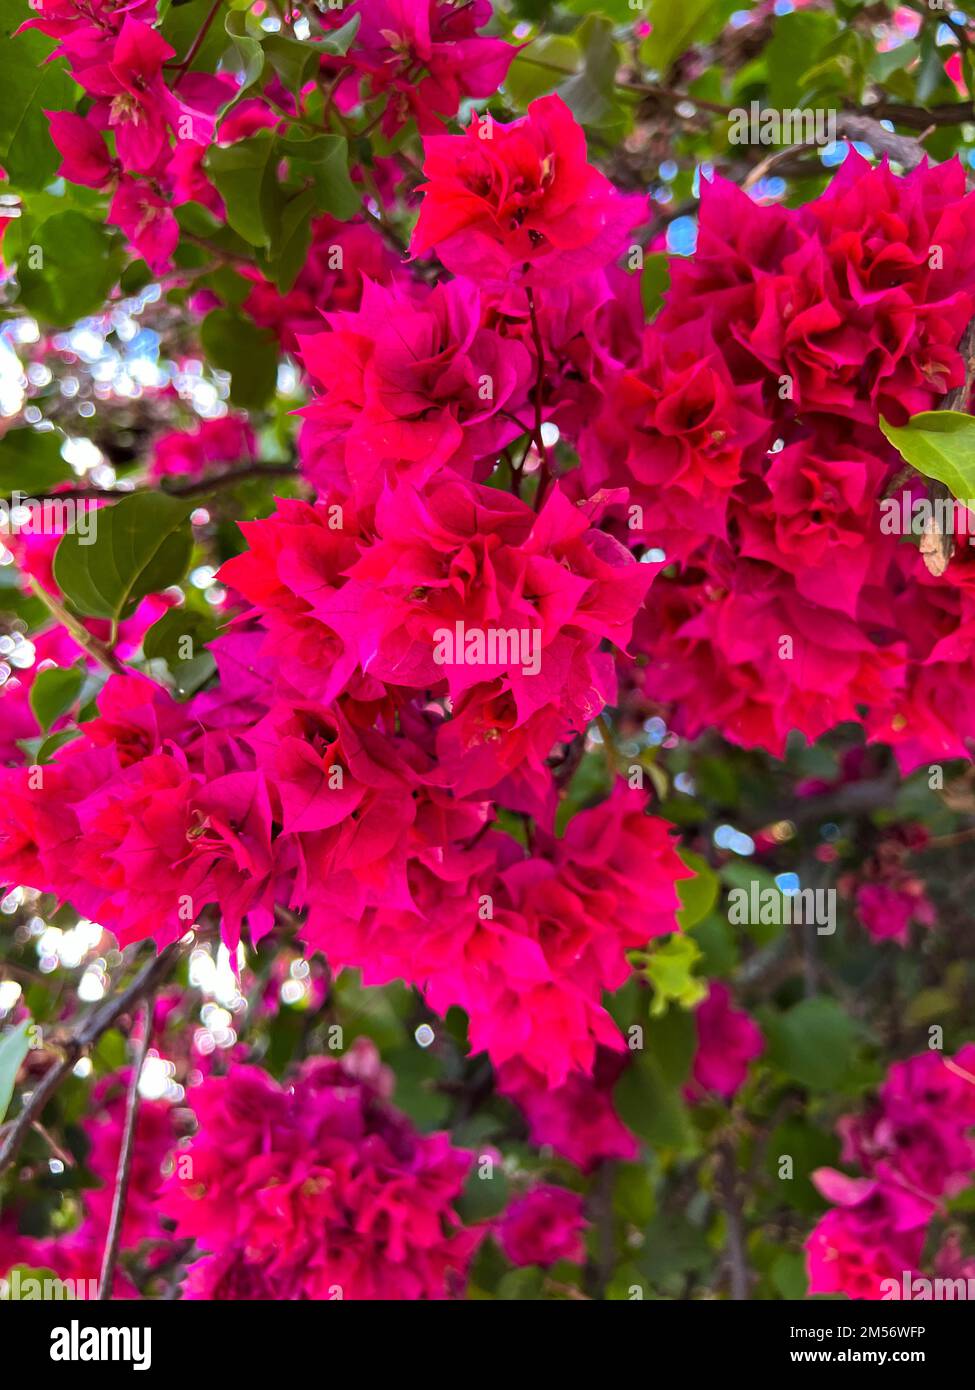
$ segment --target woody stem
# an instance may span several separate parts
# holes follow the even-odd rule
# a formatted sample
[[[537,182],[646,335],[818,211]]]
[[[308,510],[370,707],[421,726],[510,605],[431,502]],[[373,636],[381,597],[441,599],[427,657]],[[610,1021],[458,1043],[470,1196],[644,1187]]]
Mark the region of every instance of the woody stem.
[[[224,0],[215,0],[184,59],[177,65],[175,78],[172,84],[172,90],[175,91],[196,57]]]
[[[82,621],[69,612],[59,600],[45,591],[35,579],[31,578],[30,587],[48,610],[54,619],[65,628],[77,644],[100,665],[112,674],[123,674],[126,668],[111,647],[100,640],[85,627]]]
[[[139,1099],[139,1083],[147,1054],[152,1028],[155,993],[151,989],[146,995],[142,1008],[142,1034],[138,1047],[127,1092],[123,1134],[118,1161],[114,1196],[99,1281],[98,1297],[101,1302],[111,1298],[120,1245],[133,1158]]]
[[[534,416],[533,439],[541,460],[541,468],[536,496],[536,509],[540,508],[551,474],[549,454],[542,435],[542,415],[544,384],[544,369],[545,363],[544,348],[539,325],[533,288],[528,284],[526,291],[530,314],[533,341],[536,358],[536,378],[534,390]]]

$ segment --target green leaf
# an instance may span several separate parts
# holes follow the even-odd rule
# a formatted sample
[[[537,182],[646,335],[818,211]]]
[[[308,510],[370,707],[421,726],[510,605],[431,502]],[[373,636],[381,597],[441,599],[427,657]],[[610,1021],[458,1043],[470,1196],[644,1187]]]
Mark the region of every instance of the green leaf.
[[[660,1284],[675,1276],[704,1270],[710,1266],[713,1256],[704,1231],[691,1223],[684,1211],[674,1209],[672,1205],[660,1210],[647,1226],[641,1252],[636,1261],[641,1272],[654,1284]]]
[[[30,707],[41,729],[47,732],[55,722],[71,708],[79,695],[85,679],[84,666],[77,665],[65,668],[52,667],[39,671],[30,687],[29,698]]]
[[[46,61],[55,45],[35,28],[12,38],[13,31],[28,17],[27,0],[0,0],[0,138],[0,163],[14,188],[41,189],[52,180],[61,158],[50,137],[45,110],[73,109],[79,93],[62,60]]]
[[[309,176],[313,179],[318,202],[317,209],[327,211],[340,220],[347,220],[359,212],[361,205],[360,195],[351,180],[348,167],[349,159],[348,143],[343,135],[317,134],[307,138],[291,137],[281,142],[281,151],[288,156],[292,172]]]
[[[223,265],[218,267],[200,281],[203,287],[210,289],[229,307],[240,307],[254,289],[253,282],[247,279],[230,266]]]
[[[803,1254],[793,1251],[780,1251],[769,1271],[770,1280],[783,1299],[794,1301],[805,1300],[808,1292],[808,1279],[806,1259]]]
[[[649,1020],[645,1030],[645,1049],[654,1059],[665,1082],[674,1088],[682,1086],[689,1076],[697,1045],[697,1029],[693,1013],[684,1009],[672,1008],[659,1018]]]
[[[66,210],[49,217],[32,232],[32,243],[18,259],[17,276],[20,287],[20,300],[29,311],[45,323],[66,328],[78,319],[101,308],[121,273],[121,245],[103,225],[74,210]]]
[[[647,1052],[634,1055],[634,1059],[621,1076],[614,1089],[614,1104],[623,1122],[639,1137],[652,1146],[680,1149],[688,1148],[693,1137],[687,1114],[678,1089],[668,1083],[657,1060]]]
[[[357,14],[339,28],[325,34],[315,46],[317,50],[339,56],[345,56],[357,33],[361,20],[361,16]]]
[[[906,426],[896,427],[881,418],[881,428],[889,441],[897,448],[904,460],[920,472],[945,484],[954,497],[964,502],[975,498],[975,418],[962,412],[944,410],[918,413],[911,418]]]
[[[239,11],[232,10],[226,17],[225,30],[231,40],[231,51],[234,57],[234,69],[239,79],[238,91],[224,109],[228,110],[239,101],[244,94],[259,81],[263,73],[265,64],[265,52],[260,41],[247,32],[246,15]]]
[[[802,11],[794,12],[777,18],[771,39],[765,51],[767,63],[768,81],[767,106],[780,110],[796,108],[805,94],[800,81],[838,31],[838,24],[834,15],[819,11]]]
[[[605,758],[601,750],[583,756],[570,781],[564,797],[561,801],[556,816],[556,833],[561,837],[570,819],[583,807],[590,806],[607,796],[611,788],[611,777]]]
[[[457,1203],[457,1208],[465,1224],[471,1225],[494,1218],[502,1212],[509,1199],[509,1194],[507,1178],[500,1163],[494,1162],[489,1176],[481,1176],[479,1159],[475,1159]]]
[[[954,50],[938,47],[935,36],[935,29],[923,27],[920,36],[920,60],[916,75],[915,99],[920,104],[927,104],[934,96],[945,80],[944,66]]]
[[[622,120],[622,110],[618,101],[615,80],[621,58],[620,51],[612,36],[614,26],[601,15],[595,14],[589,16],[580,27],[577,37],[583,60],[581,69],[559,86],[558,92],[580,123],[595,126],[601,126]]]
[[[51,735],[40,743],[32,759],[34,763],[40,765],[48,763],[59,749],[68,743],[82,736],[82,731],[76,727],[68,727]]]
[[[435,1056],[412,1045],[390,1056],[389,1062],[395,1076],[395,1104],[408,1115],[420,1129],[426,1132],[441,1128],[445,1124],[450,1107],[447,1096],[437,1087],[441,1076],[441,1069]]]
[[[669,256],[663,252],[648,254],[645,258],[641,278],[641,294],[646,318],[648,322],[654,318],[662,306],[663,296],[670,286]]]
[[[209,650],[204,650],[191,660],[180,664],[173,672],[176,695],[181,699],[186,699],[200,689],[215,673],[217,668],[215,659]]]
[[[305,262],[311,239],[311,219],[316,207],[316,189],[311,187],[298,194],[287,203],[282,211],[278,235],[266,262],[266,271],[282,293],[287,293],[292,287]]]
[[[4,1120],[12,1098],[18,1072],[31,1046],[31,1031],[34,1027],[32,1020],[26,1020],[0,1038],[0,1124]]]
[[[830,1091],[841,1083],[854,1064],[858,1033],[857,1025],[834,999],[814,997],[802,1001],[781,1015],[770,1015],[764,1023],[768,1042],[768,1060],[792,1079],[813,1090]]]
[[[652,1218],[655,1209],[653,1177],[647,1166],[638,1162],[621,1162],[617,1168],[614,1195],[614,1204],[617,1214],[626,1222],[643,1226]]]
[[[136,493],[98,512],[94,542],[86,545],[77,533],[64,535],[55,553],[54,576],[63,593],[78,613],[117,621],[130,613],[142,598],[179,582],[184,577],[191,557],[193,541],[187,519],[195,503],[157,493]]]
[[[711,911],[717,900],[719,889],[718,878],[703,858],[682,848],[678,853],[684,864],[694,872],[695,878],[678,880],[677,889],[682,905],[677,914],[677,920],[681,928],[686,931],[705,918]]]
[[[565,35],[546,35],[535,40],[517,54],[502,85],[503,91],[514,105],[523,109],[537,97],[553,92],[560,84],[579,70],[584,60],[575,38]]]
[[[232,145],[211,147],[207,157],[208,169],[225,204],[229,225],[252,246],[268,246],[275,232],[282,199],[276,177],[276,165],[279,152],[274,134],[265,129]]]
[[[706,23],[714,6],[714,0],[649,0],[645,16],[653,28],[641,47],[641,57],[648,66],[665,75],[675,59],[687,50]]]
[[[127,263],[122,272],[118,283],[124,295],[134,295],[152,281],[153,277],[146,262],[140,258]]]
[[[181,606],[171,609],[147,630],[143,639],[143,652],[148,660],[162,659],[173,669],[178,663],[194,659],[216,633],[216,627],[210,615]]]
[[[787,1118],[772,1131],[768,1139],[764,1165],[768,1176],[788,1194],[788,1204],[792,1209],[813,1215],[822,1212],[827,1203],[812,1183],[812,1174],[821,1167],[832,1167],[840,1161],[840,1142],[834,1133],[819,1122],[798,1115]],[[782,1159],[791,1159],[791,1178],[782,1176]]]
[[[497,1299],[505,1301],[541,1301],[544,1282],[544,1273],[538,1265],[530,1265],[507,1271],[500,1280],[497,1287]]]
[[[201,327],[201,342],[208,359],[214,366],[231,374],[230,401],[244,409],[260,409],[273,396],[276,384],[278,357],[277,345],[272,335],[239,312],[226,309],[217,309],[208,314]]]
[[[712,912],[706,918],[696,923],[690,930],[703,952],[700,968],[701,976],[727,978],[733,974],[738,964],[739,953],[728,918],[719,912]]]
[[[913,97],[913,87],[904,69],[913,68],[920,54],[920,44],[915,40],[909,40],[885,52],[874,52],[869,63],[869,75],[872,80],[884,84],[889,90],[893,86],[897,95],[898,91],[909,99]]]
[[[61,447],[65,437],[57,430],[38,431],[31,428],[9,430],[0,441],[0,489],[9,496],[15,489],[30,495],[45,492],[56,484],[73,476],[71,468],[61,456]]]
[[[693,968],[700,961],[702,953],[696,941],[690,936],[676,934],[662,941],[652,943],[645,968],[646,975],[653,988],[654,998],[650,1011],[652,1018],[663,1014],[672,1002],[686,1009],[692,1008],[706,996],[707,984],[693,975]]]
[[[174,212],[181,231],[187,231],[195,236],[215,239],[222,227],[226,228],[210,210],[192,200],[177,207]],[[199,263],[206,264],[205,256]]]
[[[143,640],[143,653],[149,661],[161,660],[165,662],[173,678],[179,697],[185,697],[201,687],[215,670],[215,660],[205,646],[216,634],[216,625],[210,615],[184,606],[171,609],[148,629]]]
[[[281,33],[272,33],[264,36],[262,43],[264,54],[285,87],[296,95],[305,84],[312,68],[320,63],[321,45],[308,43]]]
[[[639,18],[639,14],[629,0],[599,0],[599,9],[602,13],[621,24],[632,24],[634,20]],[[592,0],[564,0],[565,8],[570,11],[583,14],[589,14],[593,7]]]

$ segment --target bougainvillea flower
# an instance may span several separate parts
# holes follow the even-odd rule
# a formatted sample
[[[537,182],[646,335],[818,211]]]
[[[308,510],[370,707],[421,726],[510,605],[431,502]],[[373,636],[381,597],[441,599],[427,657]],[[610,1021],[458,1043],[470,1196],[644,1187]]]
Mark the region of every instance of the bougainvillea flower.
[[[472,121],[463,135],[433,135],[426,140],[424,200],[410,246],[415,257],[434,250],[450,271],[480,280],[518,278],[524,273],[533,283],[556,283],[569,275],[597,269],[618,257],[632,228],[646,216],[644,198],[619,194],[607,178],[587,162],[584,133],[562,100],[554,94],[532,102],[525,116],[507,125],[489,118]]]

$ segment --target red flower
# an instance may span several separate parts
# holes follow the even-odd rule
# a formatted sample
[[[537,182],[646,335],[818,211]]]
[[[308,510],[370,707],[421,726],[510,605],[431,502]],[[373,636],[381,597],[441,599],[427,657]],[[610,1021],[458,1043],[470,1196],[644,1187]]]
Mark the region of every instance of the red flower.
[[[480,281],[503,280],[529,269],[532,282],[554,284],[571,275],[597,269],[619,256],[631,228],[643,218],[646,206],[643,197],[620,195],[604,175],[587,163],[584,133],[563,101],[555,94],[531,102],[526,115],[506,126],[489,118],[472,122],[462,136],[432,136],[425,141],[427,183],[421,187],[425,196],[410,248],[415,256],[433,250],[453,273],[470,275]]]
[[[48,119],[52,141],[63,156],[57,175],[71,182],[94,188],[103,188],[120,168],[119,162],[110,157],[103,136],[85,119],[71,112],[55,111],[45,113]]]
[[[90,113],[93,123],[101,128],[114,130],[118,155],[123,167],[134,172],[148,172],[168,146],[168,131],[174,120],[176,104],[165,84],[162,71],[163,61],[175,56],[175,51],[155,29],[127,15],[107,61],[93,63],[74,73],[76,79],[96,100]]]
[[[161,1209],[177,1221],[177,1237],[192,1236],[206,1254],[191,1267],[187,1296],[208,1299],[271,1297],[285,1299],[441,1299],[460,1293],[481,1232],[462,1227],[453,1205],[461,1192],[472,1155],[453,1147],[446,1133],[420,1135],[388,1102],[393,1080],[372,1044],[361,1038],[342,1060],[314,1059],[285,1090],[257,1067],[233,1066],[227,1076],[207,1079],[193,1096],[200,1128],[168,1184]]]

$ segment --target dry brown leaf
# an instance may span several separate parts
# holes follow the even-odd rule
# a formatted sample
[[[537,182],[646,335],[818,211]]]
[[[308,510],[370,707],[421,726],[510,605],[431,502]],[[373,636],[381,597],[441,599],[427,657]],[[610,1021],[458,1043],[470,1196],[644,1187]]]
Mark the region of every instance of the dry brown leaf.
[[[940,530],[933,516],[926,521],[920,541],[920,552],[927,570],[935,577],[941,577],[946,571],[950,557],[950,542],[946,547],[943,534]]]

